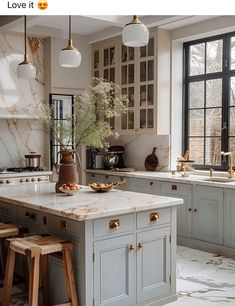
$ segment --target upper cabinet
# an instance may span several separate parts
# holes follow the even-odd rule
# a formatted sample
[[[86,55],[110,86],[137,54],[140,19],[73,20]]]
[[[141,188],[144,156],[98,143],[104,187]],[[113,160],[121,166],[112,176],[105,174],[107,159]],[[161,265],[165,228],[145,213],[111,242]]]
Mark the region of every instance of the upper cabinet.
[[[159,134],[169,134],[170,128],[170,36],[168,30],[156,29],[150,30],[150,38],[147,46],[138,48],[128,47],[124,46],[120,37],[100,42],[93,45],[93,76],[102,78],[116,83],[120,85],[123,94],[127,95],[129,100],[127,113],[121,117],[111,121],[111,126],[121,135],[149,133]]]

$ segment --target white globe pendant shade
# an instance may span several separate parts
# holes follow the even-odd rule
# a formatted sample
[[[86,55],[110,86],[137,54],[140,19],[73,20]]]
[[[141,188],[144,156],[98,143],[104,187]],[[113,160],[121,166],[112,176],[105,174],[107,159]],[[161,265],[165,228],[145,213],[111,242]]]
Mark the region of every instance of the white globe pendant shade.
[[[34,79],[36,76],[36,71],[35,66],[30,63],[24,63],[24,62],[20,64],[17,67],[17,74],[18,78],[29,79]]]
[[[75,48],[71,49],[67,48],[60,51],[59,59],[59,62],[60,66],[64,67],[73,68],[71,67],[76,67],[80,66],[81,62],[81,55],[79,51]]]
[[[122,35],[122,40],[124,45],[130,47],[138,47],[145,46],[148,44],[149,38],[149,31],[146,25],[140,22],[137,16],[133,16],[133,20],[123,28]]]

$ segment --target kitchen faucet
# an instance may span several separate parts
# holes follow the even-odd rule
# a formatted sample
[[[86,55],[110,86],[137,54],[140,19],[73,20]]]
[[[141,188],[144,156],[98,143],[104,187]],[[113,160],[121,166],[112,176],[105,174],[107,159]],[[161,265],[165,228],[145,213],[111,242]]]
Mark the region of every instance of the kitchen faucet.
[[[228,156],[228,178],[233,178],[234,176],[233,163],[232,159],[233,161],[233,156],[232,152],[227,152],[221,151],[221,155],[225,156],[223,157]]]

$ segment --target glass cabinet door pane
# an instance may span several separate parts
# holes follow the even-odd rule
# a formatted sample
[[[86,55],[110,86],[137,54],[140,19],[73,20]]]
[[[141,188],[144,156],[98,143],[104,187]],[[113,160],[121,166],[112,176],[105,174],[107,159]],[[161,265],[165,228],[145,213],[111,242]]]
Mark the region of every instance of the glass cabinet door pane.
[[[204,106],[204,81],[200,81],[198,82],[193,82],[189,84],[189,108],[203,108]]]
[[[125,65],[123,66],[122,67],[122,84],[127,84],[127,66]]]
[[[95,51],[94,54],[94,66],[95,70],[97,68],[99,68],[99,51]]]
[[[129,102],[128,106],[130,107],[134,107],[134,87],[129,87],[128,92],[128,96]]]
[[[146,62],[141,62],[140,65],[140,82],[145,82],[146,80]]]
[[[154,95],[154,89],[153,84],[149,84],[151,85],[148,85],[148,94],[147,101],[148,105],[153,105]]]
[[[193,75],[197,75],[204,74],[205,72],[205,43],[200,43],[202,44],[198,44],[191,46],[190,47],[189,55],[190,59],[189,68],[190,73],[188,73],[192,76]]]
[[[104,79],[107,81],[109,81],[109,69],[104,69]]]
[[[221,139],[218,137],[215,138],[211,137],[210,138],[206,138],[205,145],[205,164],[208,165],[221,165]]]
[[[231,37],[230,42],[230,69],[235,69],[235,37]]]
[[[104,50],[104,66],[110,65],[109,64],[109,49],[107,48],[105,49]]]
[[[223,71],[222,70],[222,66],[223,48],[223,40],[217,40],[215,41],[207,42],[206,47],[206,73],[210,73]]]
[[[148,47],[148,56],[154,56],[154,38],[150,38],[149,40]]]
[[[110,65],[114,65],[115,63],[115,47],[111,47],[113,48],[110,48],[110,53],[109,60],[110,58],[109,63]]]
[[[127,114],[123,114],[121,118],[121,128],[123,129],[127,129]]]
[[[149,81],[154,79],[154,61],[152,60],[150,61],[148,61],[148,79]]]
[[[132,110],[130,111],[128,111],[128,129],[134,129],[134,111]]]
[[[147,53],[147,51],[146,46],[142,46],[144,47],[140,47],[140,56],[141,58],[146,57]]]
[[[110,68],[110,80],[111,82],[115,82],[115,68]]]
[[[127,97],[127,88],[122,88],[122,95],[126,95]]]
[[[141,85],[140,88],[140,106],[145,106],[146,104],[146,85]]]
[[[190,154],[190,159],[195,161],[196,164],[204,164],[204,138],[194,137],[196,138],[189,138],[189,147],[188,147]]]
[[[146,128],[146,110],[140,110],[140,126],[141,130],[142,128]]]
[[[94,76],[95,78],[99,78],[99,71],[94,71]]]
[[[122,45],[122,62],[126,62],[127,60],[127,47],[124,45]]]
[[[148,109],[147,112],[147,127],[149,128],[153,128],[153,109]]]
[[[135,51],[134,47],[129,47],[128,50],[128,60],[130,61],[134,60],[134,49]]]
[[[128,71],[128,83],[130,84],[134,83],[134,64],[131,64],[127,67],[129,68]]]

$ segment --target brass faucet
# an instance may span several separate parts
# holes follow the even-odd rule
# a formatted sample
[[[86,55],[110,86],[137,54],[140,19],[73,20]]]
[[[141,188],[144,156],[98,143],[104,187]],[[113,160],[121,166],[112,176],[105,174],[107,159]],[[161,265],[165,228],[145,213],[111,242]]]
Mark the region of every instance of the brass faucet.
[[[227,152],[221,151],[221,155],[225,156],[223,157],[228,156],[228,178],[233,178],[234,176],[233,164],[232,159],[233,161],[233,156],[232,152]]]

